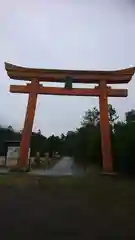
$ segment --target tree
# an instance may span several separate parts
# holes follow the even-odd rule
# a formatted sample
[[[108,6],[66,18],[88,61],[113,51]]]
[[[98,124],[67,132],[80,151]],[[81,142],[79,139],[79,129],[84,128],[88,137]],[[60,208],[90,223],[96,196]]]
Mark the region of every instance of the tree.
[[[116,109],[115,111],[115,107],[114,109],[111,104],[108,104],[108,112],[109,122],[111,125],[115,123],[114,122],[120,117],[117,115]]]
[[[37,134],[39,135],[43,135],[41,133],[41,130],[39,128]]]
[[[64,141],[66,137],[63,133],[62,133],[60,137],[61,140]]]
[[[88,125],[98,126],[97,125],[99,124],[100,120],[100,114],[99,110],[95,107],[91,110],[89,108],[89,110],[85,112],[84,118],[82,122],[82,126],[84,126],[84,127]],[[108,104],[108,114],[109,122],[112,126],[114,123],[119,117],[116,112],[115,108],[113,108],[111,104]]]
[[[100,114],[99,110],[95,107],[91,110],[89,108],[89,110],[85,112],[85,114],[83,118],[83,120],[81,124],[83,127],[87,127],[85,126],[90,125],[96,126],[99,122],[100,118]]]
[[[8,127],[8,130],[14,132],[13,128],[10,124]]]
[[[127,124],[128,123],[132,123],[135,122],[135,109],[134,111],[133,109],[125,113],[126,119]]]

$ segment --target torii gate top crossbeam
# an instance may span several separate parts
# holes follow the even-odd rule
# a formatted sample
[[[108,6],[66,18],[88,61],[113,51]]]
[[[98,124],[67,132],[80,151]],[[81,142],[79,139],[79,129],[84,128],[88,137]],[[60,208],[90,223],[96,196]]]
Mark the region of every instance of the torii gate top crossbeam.
[[[65,70],[45,69],[39,69],[22,67],[10,64],[11,63],[5,63],[5,68],[9,77],[12,79],[23,80],[31,81],[34,78],[38,79],[38,81],[57,82],[65,82],[65,79],[67,76],[72,78],[72,82],[75,83],[95,83],[97,84],[102,80],[106,81],[107,84],[115,84],[128,83],[131,79],[135,71],[135,67],[133,67],[125,69],[113,71],[94,71],[74,70]]]

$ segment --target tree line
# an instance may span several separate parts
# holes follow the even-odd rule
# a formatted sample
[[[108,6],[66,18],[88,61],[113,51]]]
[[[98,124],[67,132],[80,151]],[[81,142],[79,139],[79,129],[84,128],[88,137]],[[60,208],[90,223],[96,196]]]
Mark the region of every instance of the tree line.
[[[76,162],[77,163],[86,166],[90,164],[96,164],[102,167],[101,139],[100,132],[100,114],[98,109],[95,106],[93,109],[86,111],[82,121],[81,126],[74,131],[69,131],[66,135],[56,136],[53,135],[48,138],[42,135],[41,131],[35,132],[32,133],[31,141],[30,145],[31,149],[31,156],[35,156],[36,152],[40,152],[40,155],[43,156],[45,152],[49,152],[50,157],[57,152],[62,156],[64,155],[73,156]],[[108,114],[110,126],[110,132],[112,145],[112,149],[114,170],[120,172],[130,174],[135,174],[135,151],[134,147],[135,143],[135,110],[131,110],[125,113],[125,119],[122,121],[119,120],[119,117],[115,109],[109,103],[108,108]],[[5,155],[5,141],[20,141],[21,137],[21,132],[16,132],[10,125],[6,128],[0,126],[0,154],[1,156]]]
[[[115,109],[110,103],[108,106],[108,113],[110,128],[110,134],[112,147],[113,163],[113,167],[114,171],[120,172],[126,174],[135,174],[135,134],[135,110],[131,110],[125,113],[125,119],[122,121],[119,120],[119,117]],[[100,111],[95,107],[92,109],[87,111],[84,116],[80,127],[68,137],[67,144],[69,147],[71,155],[73,155],[75,159],[78,163],[86,165],[91,164],[96,164],[102,167],[102,156],[101,147],[100,124]]]

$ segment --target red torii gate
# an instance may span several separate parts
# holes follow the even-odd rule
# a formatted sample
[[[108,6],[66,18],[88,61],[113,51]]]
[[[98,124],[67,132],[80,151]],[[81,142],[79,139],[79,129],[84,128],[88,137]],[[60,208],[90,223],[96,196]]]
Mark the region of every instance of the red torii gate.
[[[90,71],[70,70],[38,69],[28,68],[17,66],[7,63],[5,63],[5,68],[8,75],[11,79],[24,80],[30,81],[30,83],[26,85],[10,85],[10,92],[15,93],[25,93],[29,94],[29,98],[28,102],[27,109],[22,136],[20,147],[20,167],[25,168],[27,164],[28,153],[32,131],[34,117],[35,113],[37,98],[37,94],[63,95],[76,96],[94,96],[99,97],[100,113],[101,144],[103,160],[103,171],[108,172],[113,172],[113,165],[111,149],[110,133],[110,129],[108,115],[108,97],[127,97],[128,89],[113,89],[106,84],[121,84],[128,83],[131,79],[134,73],[135,69],[133,67],[126,69],[114,71]],[[94,88],[75,88],[67,89],[69,88],[49,87],[45,87],[40,84],[40,82],[64,82],[67,77],[72,79],[72,83],[90,83],[99,84]]]

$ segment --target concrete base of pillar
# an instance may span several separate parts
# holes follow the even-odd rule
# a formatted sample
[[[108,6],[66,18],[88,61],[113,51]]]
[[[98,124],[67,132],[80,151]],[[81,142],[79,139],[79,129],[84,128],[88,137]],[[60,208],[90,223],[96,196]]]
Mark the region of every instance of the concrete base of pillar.
[[[107,172],[103,171],[99,174],[101,175],[114,177],[118,175],[116,172]]]
[[[10,168],[10,172],[14,172],[23,173],[29,172],[31,170],[27,167],[28,168],[16,167],[12,167],[14,168]]]

